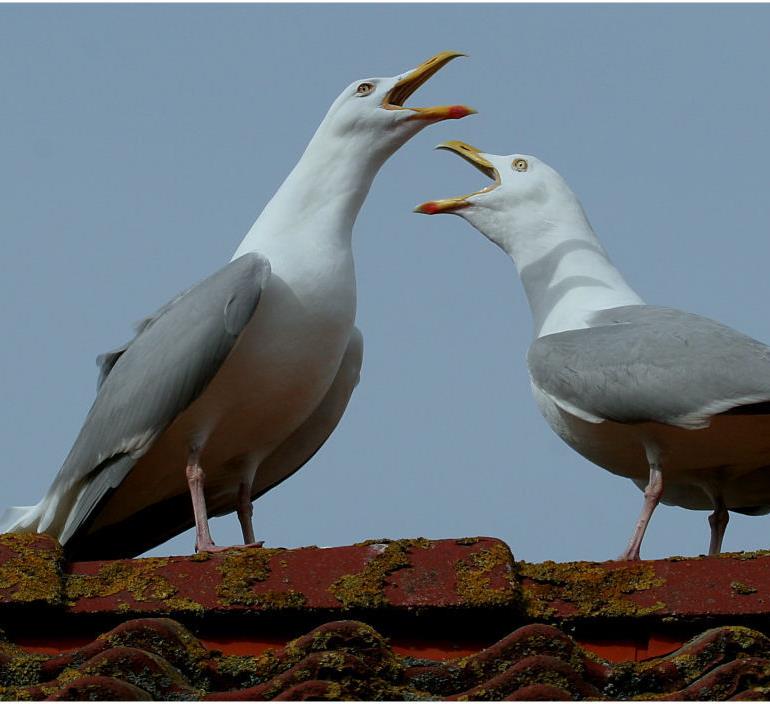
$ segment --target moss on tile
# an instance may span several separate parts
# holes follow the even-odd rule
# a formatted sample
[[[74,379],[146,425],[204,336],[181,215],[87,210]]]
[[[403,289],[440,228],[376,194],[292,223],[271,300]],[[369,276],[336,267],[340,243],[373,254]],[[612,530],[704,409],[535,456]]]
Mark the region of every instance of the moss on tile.
[[[457,594],[462,598],[464,606],[477,607],[510,606],[519,601],[519,593],[512,573],[513,557],[507,546],[502,543],[496,543],[487,548],[473,553],[456,563]],[[509,583],[504,587],[491,587],[491,581],[493,574],[503,572]]]
[[[705,631],[671,654],[639,662],[624,662],[614,664],[607,692],[610,696],[622,693],[623,698],[646,699],[660,698],[664,693],[685,689],[719,665],[739,660],[758,658],[765,660],[770,656],[770,638],[758,631],[742,626],[724,626]],[[723,698],[715,692],[709,697],[701,690],[698,694],[698,699]]]
[[[124,593],[128,594],[133,602],[142,602],[153,601],[162,603],[165,613],[183,612],[204,613],[204,607],[198,602],[177,596],[178,590],[168,579],[158,572],[159,568],[166,566],[169,562],[168,558],[147,558],[130,561],[117,561],[104,564],[95,575],[67,575],[65,582],[65,592],[68,603],[73,604],[79,599],[88,598],[101,598],[115,596]],[[123,601],[117,605],[117,610],[122,613],[130,613],[134,607],[132,603]]]
[[[48,658],[48,656],[27,653],[18,648],[18,653],[3,664],[0,670],[0,685],[11,688],[38,682],[40,678],[41,666]]]
[[[273,609],[293,609],[302,608],[307,602],[306,596],[298,591],[290,589],[285,591],[271,590],[259,593],[254,592],[253,586],[268,579],[271,573],[270,563],[274,556],[284,552],[283,548],[250,548],[229,551],[225,555],[224,559],[218,569],[223,578],[217,588],[217,596],[220,603],[227,606],[256,606]]]
[[[192,562],[205,562],[211,560],[211,553],[207,552],[197,552],[192,555],[190,555],[187,559]]]
[[[9,590],[3,596],[3,600],[18,603],[42,603],[50,605],[61,605],[63,594],[63,582],[61,566],[64,554],[58,543],[47,536],[36,534],[15,533],[0,535],[0,545],[11,552],[12,556],[0,563],[0,590]]]
[[[756,593],[758,591],[757,588],[739,581],[733,581],[730,585],[733,592],[740,595],[748,595]]]
[[[770,557],[770,550],[758,550],[754,551],[745,551],[728,553],[728,552],[720,553],[717,557],[721,559],[727,559],[743,561],[766,557]]]
[[[384,593],[388,576],[398,570],[410,566],[409,553],[415,549],[429,549],[432,545],[431,541],[422,538],[390,541],[368,541],[357,545],[384,545],[383,550],[370,559],[360,572],[341,576],[327,590],[346,608],[377,608],[387,605],[388,601]]]
[[[648,606],[641,606],[626,596],[665,585],[665,580],[657,576],[653,566],[645,563],[631,563],[620,567],[608,569],[595,563],[586,562],[558,563],[549,561],[539,564],[517,562],[518,576],[532,581],[522,584],[523,596],[529,617],[548,620],[556,614],[550,603],[562,600],[575,608],[575,617],[613,616],[624,617],[638,617],[652,614],[665,608],[665,603],[658,601]]]

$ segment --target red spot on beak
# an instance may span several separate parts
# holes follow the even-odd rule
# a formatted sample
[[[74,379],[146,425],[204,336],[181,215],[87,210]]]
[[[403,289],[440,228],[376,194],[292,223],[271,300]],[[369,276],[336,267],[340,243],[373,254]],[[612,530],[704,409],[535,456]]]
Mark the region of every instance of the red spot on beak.
[[[427,202],[420,206],[420,210],[422,213],[431,215],[435,214],[440,210],[437,204],[433,202]]]
[[[458,119],[463,118],[475,112],[465,106],[461,105],[450,106],[448,113],[448,119]]]

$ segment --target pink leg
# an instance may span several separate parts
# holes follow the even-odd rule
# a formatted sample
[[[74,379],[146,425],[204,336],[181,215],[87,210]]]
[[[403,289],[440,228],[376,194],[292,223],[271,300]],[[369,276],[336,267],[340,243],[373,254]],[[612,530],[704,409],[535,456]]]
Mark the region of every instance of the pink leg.
[[[640,560],[640,547],[648,524],[652,514],[659,502],[663,492],[663,475],[657,464],[650,463],[650,476],[649,481],[644,493],[644,502],[641,514],[626,550],[619,558],[621,560]]]
[[[186,471],[187,480],[192,500],[196,531],[196,537],[195,548],[196,552],[218,552],[230,549],[230,547],[220,547],[215,545],[210,534],[204,490],[205,480],[205,474],[199,464],[199,451],[191,451],[188,460]],[[252,509],[248,484],[241,483],[239,487],[237,510],[244,536],[245,547],[261,547],[263,543],[254,541],[253,528],[251,522]]]
[[[239,486],[238,497],[237,515],[241,526],[243,536],[244,544],[255,544],[255,538],[252,521],[253,509],[250,493],[250,485],[245,482],[241,482]]]
[[[199,455],[198,451],[192,451],[189,456],[186,471],[187,480],[192,500],[196,531],[195,551],[200,552],[212,551],[215,547],[209,529],[207,512],[204,491],[205,475],[199,464]]]
[[[709,550],[709,555],[716,555],[720,553],[724,536],[729,520],[729,513],[725,505],[721,495],[715,502],[714,512],[708,518],[711,530],[711,534]]]

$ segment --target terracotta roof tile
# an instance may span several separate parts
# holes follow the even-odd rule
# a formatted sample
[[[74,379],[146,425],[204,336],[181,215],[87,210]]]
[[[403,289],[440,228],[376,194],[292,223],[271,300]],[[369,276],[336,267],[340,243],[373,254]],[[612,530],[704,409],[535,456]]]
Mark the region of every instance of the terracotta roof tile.
[[[126,622],[77,650],[61,655],[42,656],[11,647],[16,654],[0,667],[1,695],[3,699],[162,699],[166,700],[435,699],[453,700],[560,699],[634,699],[690,700],[742,698],[764,698],[770,690],[770,655],[765,635],[744,627],[723,627],[706,631],[672,654],[648,662],[611,664],[582,649],[574,640],[555,627],[535,624],[517,629],[501,641],[473,656],[446,661],[428,661],[395,655],[384,638],[368,625],[353,621],[329,622],[273,651],[257,656],[229,656],[207,648],[181,625],[169,619],[138,619]]]
[[[770,553],[742,553],[718,557],[623,563],[528,563],[515,561],[506,544],[494,539],[372,541],[342,548],[238,549],[215,555],[72,563],[65,563],[58,545],[44,535],[0,535],[0,621],[6,636],[0,639],[0,697],[32,699],[426,699],[464,700],[531,699],[749,699],[770,697],[770,622]]]

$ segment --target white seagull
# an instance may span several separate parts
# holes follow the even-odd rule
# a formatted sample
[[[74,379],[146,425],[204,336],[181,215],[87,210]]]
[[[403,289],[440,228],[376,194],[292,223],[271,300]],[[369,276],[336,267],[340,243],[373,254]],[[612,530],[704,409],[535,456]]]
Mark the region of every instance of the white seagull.
[[[442,52],[410,72],[394,77],[361,79],[350,84],[333,103],[302,156],[242,242],[230,264],[175,298],[139,325],[134,340],[98,359],[101,370],[97,396],[71,451],[44,498],[36,506],[9,508],[0,524],[0,531],[43,532],[58,538],[71,560],[134,556],[195,525],[197,551],[217,550],[209,531],[207,516],[238,511],[245,543],[254,543],[250,501],[298,470],[313,455],[337,425],[358,379],[363,350],[361,333],[355,328],[356,288],[351,241],[353,225],[378,170],[395,151],[427,125],[475,112],[466,106],[406,107],[403,102],[420,86],[459,53]]]
[[[439,146],[465,158],[495,182],[484,189],[465,196],[423,203],[416,211],[428,214],[447,212],[461,216],[514,259],[533,315],[535,337],[527,356],[534,398],[552,429],[577,452],[611,472],[631,479],[645,492],[642,512],[622,559],[639,559],[641,542],[652,513],[659,502],[712,512],[709,554],[719,554],[730,510],[753,515],[770,512],[770,347],[713,320],[674,309],[646,305],[611,262],[592,229],[578,199],[556,171],[535,157],[524,155],[501,156],[484,153],[465,143],[453,141]]]

